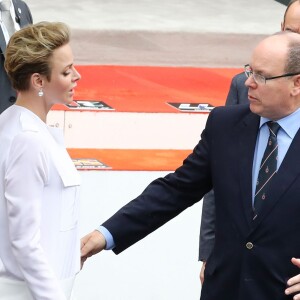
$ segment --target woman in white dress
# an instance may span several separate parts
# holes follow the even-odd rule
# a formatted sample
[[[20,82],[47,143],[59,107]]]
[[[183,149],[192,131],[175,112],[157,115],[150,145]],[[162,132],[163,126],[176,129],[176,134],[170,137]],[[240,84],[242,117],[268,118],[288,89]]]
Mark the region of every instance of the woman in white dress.
[[[0,115],[0,283],[0,300],[62,300],[71,299],[72,288],[75,276],[80,271],[80,241],[78,233],[78,190],[80,178],[65,148],[62,130],[46,126],[46,117],[54,103],[67,104],[73,100],[74,91],[80,76],[73,64],[73,56],[69,41],[70,36],[68,27],[62,23],[41,22],[22,29],[12,36],[6,50],[5,67],[14,87],[18,92],[16,104],[10,107]]]

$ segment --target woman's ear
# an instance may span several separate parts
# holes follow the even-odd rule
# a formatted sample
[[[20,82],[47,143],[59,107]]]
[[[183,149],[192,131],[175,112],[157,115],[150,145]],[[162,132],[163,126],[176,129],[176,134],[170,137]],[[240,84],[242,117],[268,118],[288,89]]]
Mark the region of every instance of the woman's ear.
[[[38,73],[33,73],[31,76],[31,83],[32,87],[36,90],[39,90],[43,88],[44,83],[44,79],[42,75]]]

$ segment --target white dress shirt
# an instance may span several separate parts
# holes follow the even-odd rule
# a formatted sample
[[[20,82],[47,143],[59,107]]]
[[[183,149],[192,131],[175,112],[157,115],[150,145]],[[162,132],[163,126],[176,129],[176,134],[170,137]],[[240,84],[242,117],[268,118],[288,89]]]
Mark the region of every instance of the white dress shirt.
[[[80,183],[80,177],[64,146],[62,133],[60,129],[48,127],[44,122],[33,113],[25,108],[13,105],[0,115],[0,255],[0,278],[17,280],[26,282],[33,299],[54,300],[68,299],[64,294],[60,282],[65,279],[74,277],[80,269],[80,242],[78,230],[78,214],[79,202],[78,187]]]

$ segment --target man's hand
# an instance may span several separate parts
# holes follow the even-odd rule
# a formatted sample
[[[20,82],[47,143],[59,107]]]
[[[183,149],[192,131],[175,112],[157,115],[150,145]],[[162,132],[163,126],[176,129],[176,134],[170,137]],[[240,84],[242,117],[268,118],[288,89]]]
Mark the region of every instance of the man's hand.
[[[83,265],[87,258],[91,257],[93,255],[98,253],[104,249],[106,245],[106,241],[104,237],[99,231],[95,230],[82,238],[81,241],[81,267],[82,269]]]
[[[206,263],[207,262],[203,261],[200,273],[200,281],[202,285],[204,281],[204,272],[206,264]]]
[[[285,292],[287,295],[292,294],[298,292],[300,292],[300,274],[297,275],[289,279],[287,283],[288,287],[285,291]],[[300,259],[292,258],[292,263],[299,268],[300,268]],[[294,295],[293,299],[295,300],[299,300],[300,298],[300,293],[298,293]]]

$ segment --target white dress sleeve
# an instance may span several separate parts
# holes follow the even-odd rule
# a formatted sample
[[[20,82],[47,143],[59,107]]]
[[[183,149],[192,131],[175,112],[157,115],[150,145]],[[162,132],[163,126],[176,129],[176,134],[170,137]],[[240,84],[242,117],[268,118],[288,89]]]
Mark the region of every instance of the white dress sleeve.
[[[47,184],[48,176],[49,156],[45,145],[42,143],[38,133],[26,131],[20,134],[15,137],[12,143],[7,162],[5,176],[5,198],[7,202],[7,209],[10,241],[12,246],[14,256],[17,262],[32,295],[35,300],[66,300],[66,298],[41,246],[40,239],[41,209],[41,203],[43,200],[43,188]]]

